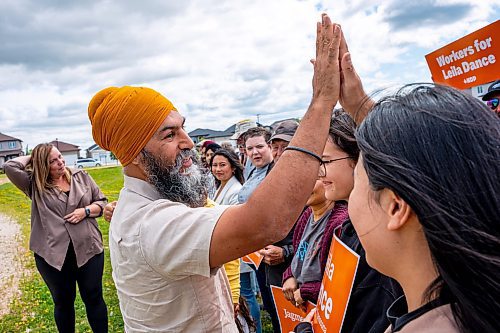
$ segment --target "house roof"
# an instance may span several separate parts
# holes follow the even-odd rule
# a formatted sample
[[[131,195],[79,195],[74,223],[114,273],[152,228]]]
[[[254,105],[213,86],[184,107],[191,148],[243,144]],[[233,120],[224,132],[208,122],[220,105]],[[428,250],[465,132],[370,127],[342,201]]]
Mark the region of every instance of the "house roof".
[[[109,151],[105,149],[104,149],[98,145],[96,144],[91,145],[89,148],[85,149],[90,152],[93,151]]]
[[[23,141],[19,139],[11,136],[6,135],[2,133],[0,133],[0,141],[10,141],[14,140],[17,141],[21,141],[21,142]]]
[[[203,129],[199,128],[192,131],[187,134],[191,137],[204,137],[205,139],[214,138],[220,137],[231,136],[234,134],[235,128],[235,123],[224,131],[220,131],[208,129]]]
[[[204,139],[208,139],[228,136],[232,136],[235,132],[236,124],[234,124],[229,127],[223,131],[219,131],[215,130],[199,128],[192,131],[187,134],[193,138],[203,137]],[[286,118],[288,119],[283,119],[273,122],[270,126],[265,126],[261,123],[257,123],[258,126],[267,127],[273,129],[281,122],[287,120],[293,120],[298,121],[297,118]]]
[[[88,151],[97,150],[102,150],[102,148],[96,144],[94,144],[87,148]]]
[[[72,144],[57,140],[58,141],[54,140],[55,141],[49,142],[53,145],[57,147],[60,152],[71,152],[76,151],[78,152],[80,150],[78,146]]]

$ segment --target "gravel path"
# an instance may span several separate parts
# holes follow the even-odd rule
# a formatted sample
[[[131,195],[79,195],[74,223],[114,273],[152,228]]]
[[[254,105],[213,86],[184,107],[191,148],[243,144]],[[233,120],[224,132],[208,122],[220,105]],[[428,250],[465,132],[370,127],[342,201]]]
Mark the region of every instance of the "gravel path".
[[[21,234],[19,224],[14,221],[7,216],[0,213],[0,291],[0,318],[9,311],[9,305],[13,298],[19,296],[20,292],[18,288],[19,282],[25,271],[21,259],[21,254],[23,250],[21,242]]]

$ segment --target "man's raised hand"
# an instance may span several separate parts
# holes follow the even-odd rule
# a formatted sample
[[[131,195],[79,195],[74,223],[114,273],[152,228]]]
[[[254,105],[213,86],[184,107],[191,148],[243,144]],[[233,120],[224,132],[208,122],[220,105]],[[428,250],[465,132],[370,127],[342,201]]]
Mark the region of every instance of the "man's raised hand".
[[[322,14],[322,22],[317,22],[316,55],[316,59],[311,61],[314,65],[313,88],[313,102],[326,103],[331,111],[340,98],[340,72],[339,51],[342,33],[340,26],[332,23],[327,14]]]

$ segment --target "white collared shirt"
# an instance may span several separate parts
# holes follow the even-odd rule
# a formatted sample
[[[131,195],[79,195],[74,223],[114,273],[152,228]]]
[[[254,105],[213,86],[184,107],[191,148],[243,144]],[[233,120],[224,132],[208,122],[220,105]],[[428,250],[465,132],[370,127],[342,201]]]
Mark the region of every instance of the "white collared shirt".
[[[124,176],[125,180],[111,224],[109,235],[109,241],[114,280],[116,285],[126,332],[237,332],[228,281],[223,268],[209,269],[209,252],[212,233],[219,217],[228,206],[219,206],[212,208],[190,208],[183,204],[161,199],[153,186],[146,182],[135,178]]]

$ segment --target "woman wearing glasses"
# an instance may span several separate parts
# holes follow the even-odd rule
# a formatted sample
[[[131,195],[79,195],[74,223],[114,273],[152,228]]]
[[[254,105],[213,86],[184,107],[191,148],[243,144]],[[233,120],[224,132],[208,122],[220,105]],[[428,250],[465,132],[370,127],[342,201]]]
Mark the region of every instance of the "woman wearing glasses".
[[[307,208],[298,219],[294,232],[293,239],[294,256],[290,265],[283,275],[283,291],[286,298],[294,305],[300,305],[305,302],[310,301],[316,303],[317,301],[333,235],[335,229],[347,219],[347,201],[328,199],[325,195],[325,190],[322,180],[318,179],[311,195],[306,204]],[[343,197],[347,198],[352,186],[352,171],[359,152],[354,140],[354,123],[350,117],[341,110],[336,110],[334,114],[335,121],[331,123],[329,140],[337,143],[347,151],[340,151],[341,158],[330,161],[324,161],[320,167],[320,177],[324,177],[324,166],[337,160],[351,159],[350,163],[346,164],[347,168],[338,172],[336,178],[342,183],[338,185],[345,190]]]
[[[385,314],[389,306],[402,294],[402,290],[395,281],[368,266],[365,257],[365,253],[350,220],[346,217],[337,228],[327,227],[324,232],[319,256],[321,264],[321,272],[324,271],[330,245],[334,233],[353,250],[360,255],[360,259],[351,295],[342,328],[342,332],[357,333],[383,333],[389,324]],[[324,187],[324,194],[327,201],[339,204],[347,202],[354,185],[353,173],[359,154],[359,150],[355,136],[355,124],[351,117],[343,110],[335,110],[330,123],[329,137],[325,146],[319,171],[319,178]],[[307,296],[306,300],[311,300],[307,284],[303,291],[296,289],[294,300],[298,306],[304,301],[302,295]],[[294,289],[292,277],[288,275],[286,271],[284,277],[287,289]],[[296,227],[297,233],[305,230],[300,221],[305,219],[302,215]],[[300,248],[294,246],[296,254]],[[284,290],[285,294],[290,294],[290,290]],[[302,332],[302,327],[296,332]],[[318,292],[321,283],[318,283]],[[331,226],[335,224],[330,221]]]

